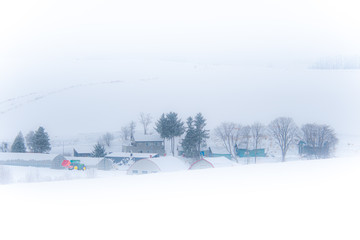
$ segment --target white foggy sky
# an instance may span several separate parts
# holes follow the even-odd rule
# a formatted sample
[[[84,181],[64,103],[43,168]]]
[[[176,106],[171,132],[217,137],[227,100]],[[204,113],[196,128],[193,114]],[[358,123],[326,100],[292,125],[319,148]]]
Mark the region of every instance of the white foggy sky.
[[[305,68],[321,57],[343,55],[347,56],[360,55],[359,4],[355,1],[149,1],[25,1],[15,0],[0,2],[0,112],[12,107],[11,103],[22,105],[11,111],[0,114],[0,139],[12,139],[21,129],[24,133],[42,125],[53,135],[70,134],[80,132],[115,131],[131,120],[137,120],[139,112],[151,112],[156,119],[162,112],[177,111],[184,119],[200,111],[207,117],[211,128],[222,121],[235,121],[246,124],[256,120],[266,123],[279,116],[291,116],[300,124],[313,121],[333,125],[338,132],[360,134],[359,118],[359,71],[312,71]],[[50,92],[80,84],[97,83],[106,81],[123,81],[122,83],[104,84],[79,87],[46,96],[36,102],[30,97],[11,102],[3,101],[32,93],[43,96]],[[196,90],[187,90],[193,86]]]

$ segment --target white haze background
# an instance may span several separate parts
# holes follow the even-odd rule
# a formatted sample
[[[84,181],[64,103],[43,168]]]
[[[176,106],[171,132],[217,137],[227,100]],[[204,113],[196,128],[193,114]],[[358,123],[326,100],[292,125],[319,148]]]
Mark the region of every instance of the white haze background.
[[[207,119],[210,130],[222,121],[233,121],[248,124],[258,120],[266,124],[278,116],[291,116],[300,125],[307,122],[316,122],[330,124],[341,134],[360,134],[359,94],[360,84],[358,70],[313,70],[308,68],[321,58],[340,56],[360,56],[360,40],[358,6],[356,1],[149,1],[27,1],[15,0],[0,2],[0,127],[1,139],[11,141],[21,129],[25,134],[41,125],[53,136],[64,136],[87,132],[117,131],[131,120],[137,121],[140,112],[150,112],[156,120],[162,112],[175,111],[184,119],[201,111]]]
[[[209,130],[223,121],[234,121],[247,124],[257,121],[267,123],[278,116],[292,116],[299,125],[308,122],[326,123],[332,125],[338,133],[360,135],[359,70],[318,70],[308,69],[320,58],[360,55],[359,6],[358,1],[284,1],[196,1],[106,1],[0,0],[0,140],[12,141],[20,130],[25,134],[41,125],[49,132],[51,138],[90,132],[117,131],[131,120],[137,120],[140,112],[150,112],[156,119],[162,112],[177,111],[183,119],[201,111],[208,120]],[[338,152],[341,158],[268,164],[252,164],[235,167],[137,176],[101,176],[107,174],[119,174],[119,171],[99,172],[99,177],[92,179],[0,185],[0,239],[270,239],[359,239],[358,223],[359,209],[359,150],[358,137],[340,139]],[[38,175],[56,170],[30,168],[21,170]],[[71,173],[87,175],[90,171]],[[14,166],[14,175],[21,172]]]

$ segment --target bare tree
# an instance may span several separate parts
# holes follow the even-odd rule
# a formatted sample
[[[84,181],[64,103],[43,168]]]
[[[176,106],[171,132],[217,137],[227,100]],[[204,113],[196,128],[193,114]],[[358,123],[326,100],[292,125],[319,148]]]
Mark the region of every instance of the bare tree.
[[[9,144],[6,142],[2,142],[0,145],[0,152],[8,152],[9,150]]]
[[[231,156],[235,158],[237,157],[236,152],[235,146],[237,145],[242,137],[242,131],[243,129],[241,125],[235,123],[229,122],[223,122],[225,123],[221,123],[221,125],[215,128],[214,132],[215,136],[218,140],[222,142],[223,145],[226,149],[231,155]]]
[[[294,141],[298,133],[298,128],[292,118],[285,117],[281,117],[274,120],[270,123],[268,128],[270,135],[274,138],[276,142],[279,146],[281,150],[282,154],[282,161],[285,161],[285,158],[288,150],[290,146]]]
[[[265,127],[264,125],[258,122],[255,122],[251,127],[251,137],[252,135],[253,144],[255,152],[255,164],[256,162],[257,154],[257,150],[262,141],[264,137]]]
[[[250,142],[251,134],[251,127],[247,125],[242,128],[242,142],[245,146],[245,147],[248,151]]]
[[[302,139],[305,144],[302,148],[302,153],[310,157],[321,158],[325,158],[329,157],[332,150],[334,150],[336,144],[337,144],[338,140],[336,136],[335,132],[331,127],[327,125],[311,124],[306,124],[302,126],[303,139]]]
[[[134,140],[135,129],[136,127],[136,123],[135,121],[131,121],[129,124],[130,135],[130,139],[133,140]]]
[[[108,132],[103,135],[101,141],[102,139],[101,143],[102,141],[106,146],[110,147],[111,145],[111,143],[114,139],[114,135]]]
[[[123,126],[121,129],[121,136],[122,140],[129,140],[129,138],[131,134],[130,133],[130,128],[127,126]]]
[[[30,152],[34,152],[34,137],[35,133],[34,131],[30,131],[25,137],[26,141],[26,144],[27,146],[30,151]]]
[[[147,135],[148,126],[152,123],[152,118],[150,114],[151,113],[146,114],[142,112],[141,114],[140,112],[140,118],[139,120],[140,122],[143,126],[144,131],[144,135]]]

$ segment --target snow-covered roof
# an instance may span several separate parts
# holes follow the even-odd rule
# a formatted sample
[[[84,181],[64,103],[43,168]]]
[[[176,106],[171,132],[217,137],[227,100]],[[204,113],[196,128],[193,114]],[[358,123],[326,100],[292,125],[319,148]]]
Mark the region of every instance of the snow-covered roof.
[[[204,159],[213,165],[214,168],[221,167],[226,167],[235,166],[236,164],[232,161],[228,159],[225,157],[205,157]]]
[[[117,157],[130,157],[131,153],[125,152],[114,152],[110,154],[108,154],[107,153],[106,158]],[[149,158],[159,154],[155,153],[132,153],[132,157],[139,158]]]
[[[57,156],[59,155],[55,154],[51,154],[35,153],[22,153],[4,152],[6,153],[2,152],[0,154],[0,161],[20,160],[27,161],[33,161],[31,160],[40,161],[47,161],[51,160],[51,161]]]
[[[152,142],[157,141],[155,142],[162,141],[164,140],[159,136],[161,135],[155,134],[156,133],[150,135],[146,135],[139,133],[135,133],[134,136],[135,141],[138,142]]]
[[[229,154],[229,152],[223,147],[214,146],[210,146],[210,148],[212,152],[212,153],[217,154]],[[209,147],[202,149],[202,151],[208,151],[209,149]]]
[[[155,163],[160,169],[162,171],[169,172],[167,171],[172,171],[187,170],[189,167],[187,163],[180,159],[172,156],[165,156],[167,157],[152,158],[148,159]]]
[[[189,167],[187,163],[186,163],[182,160],[178,158],[170,156],[165,156],[167,157],[152,158],[142,159],[135,162],[129,169],[133,169],[138,167],[139,166],[144,165],[148,162],[149,162],[156,165],[159,170],[163,172],[169,172],[174,171],[187,170]]]

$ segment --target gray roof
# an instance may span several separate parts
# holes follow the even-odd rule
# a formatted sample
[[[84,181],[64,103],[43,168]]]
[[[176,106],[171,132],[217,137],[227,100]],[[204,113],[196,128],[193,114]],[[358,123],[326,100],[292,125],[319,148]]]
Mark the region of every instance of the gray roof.
[[[155,134],[147,135],[136,133],[135,135],[134,133],[134,138],[136,142],[161,142],[164,140],[159,136],[161,135]]]

